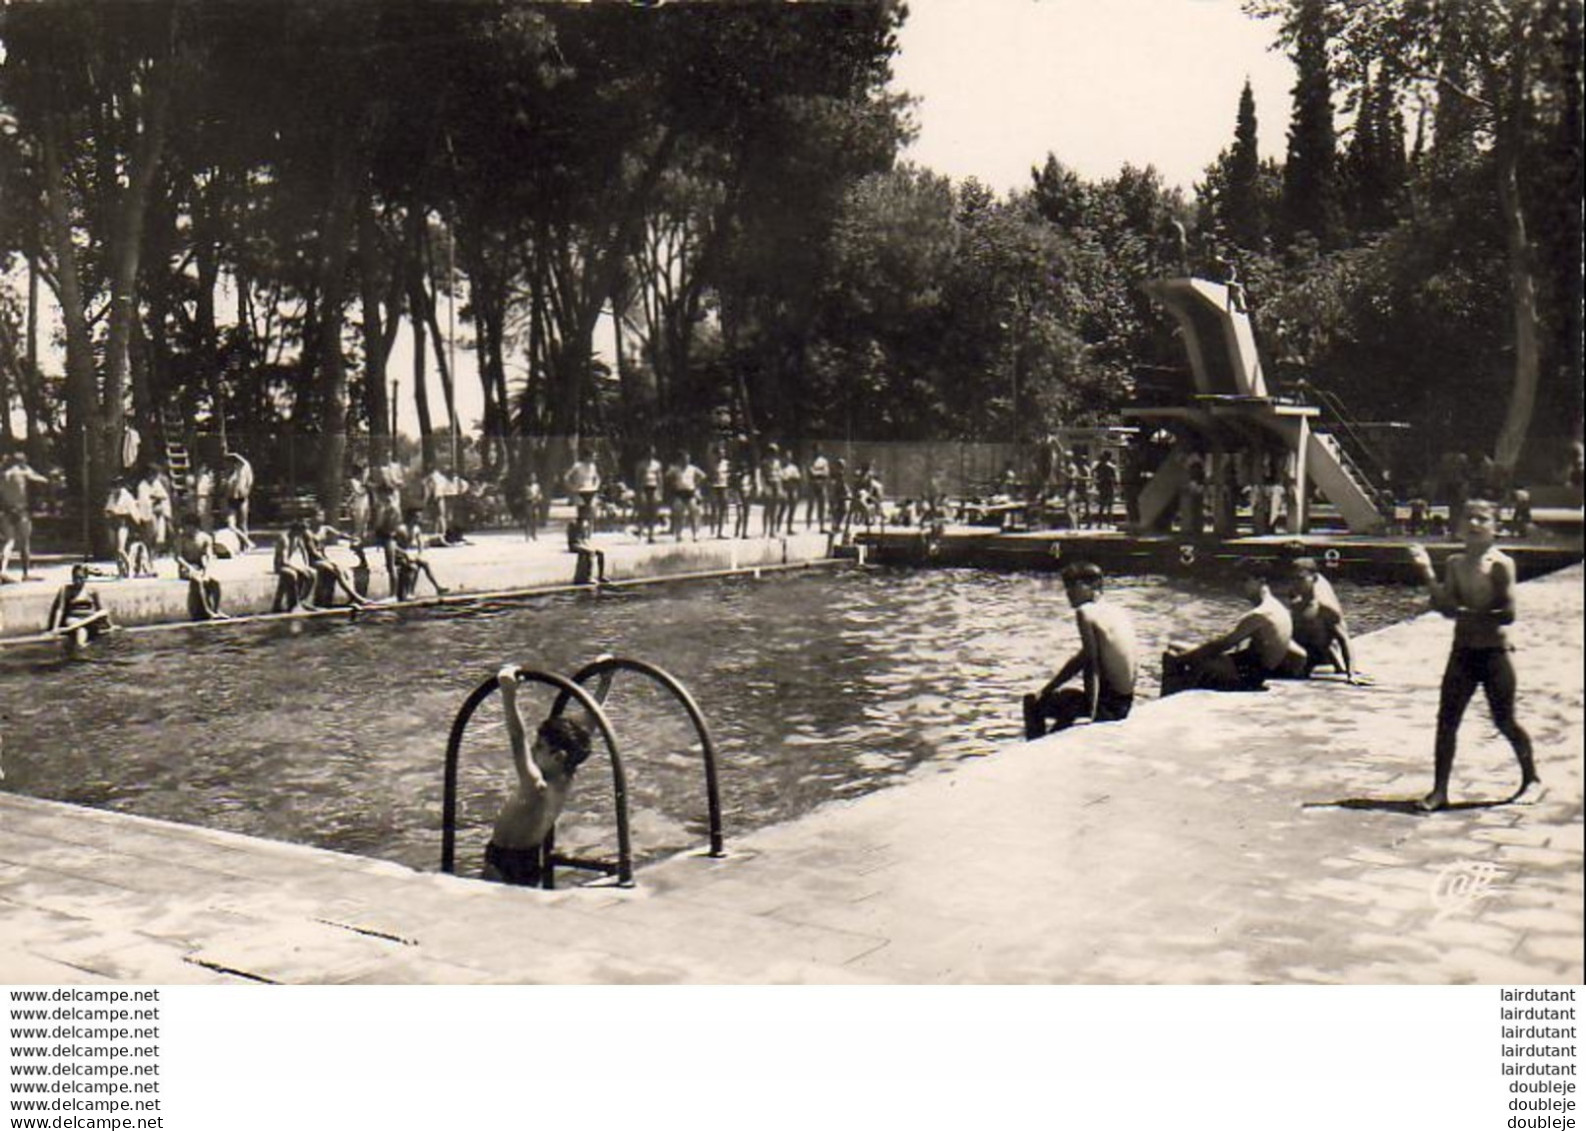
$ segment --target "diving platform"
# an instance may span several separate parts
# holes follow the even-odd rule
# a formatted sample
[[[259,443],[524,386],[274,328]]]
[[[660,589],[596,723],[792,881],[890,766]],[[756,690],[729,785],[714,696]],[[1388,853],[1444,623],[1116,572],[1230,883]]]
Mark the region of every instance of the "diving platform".
[[[1238,289],[1200,278],[1174,278],[1150,281],[1143,289],[1175,316],[1187,356],[1194,385],[1180,404],[1124,410],[1125,418],[1167,429],[1184,439],[1157,470],[1140,495],[1141,526],[1156,529],[1169,518],[1191,473],[1185,447],[1217,453],[1282,450],[1292,470],[1299,506],[1299,529],[1306,529],[1309,492],[1313,486],[1336,510],[1353,534],[1379,532],[1386,524],[1371,477],[1333,427],[1346,422],[1324,420],[1322,407],[1271,394],[1267,384],[1248,311]]]

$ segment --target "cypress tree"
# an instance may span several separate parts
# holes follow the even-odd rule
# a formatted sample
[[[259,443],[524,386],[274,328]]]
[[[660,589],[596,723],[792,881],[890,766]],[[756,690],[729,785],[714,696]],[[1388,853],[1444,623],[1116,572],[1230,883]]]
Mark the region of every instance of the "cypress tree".
[[[1234,144],[1228,155],[1226,194],[1223,210],[1227,229],[1238,245],[1254,250],[1260,247],[1265,227],[1259,183],[1260,163],[1258,148],[1256,110],[1252,87],[1247,77],[1239,101]]]
[[[1339,238],[1339,202],[1336,145],[1327,52],[1328,34],[1323,0],[1302,0],[1297,12],[1293,56],[1298,78],[1293,89],[1293,111],[1289,130],[1283,201],[1285,235],[1291,242],[1300,232],[1308,232],[1325,248],[1336,246]]]

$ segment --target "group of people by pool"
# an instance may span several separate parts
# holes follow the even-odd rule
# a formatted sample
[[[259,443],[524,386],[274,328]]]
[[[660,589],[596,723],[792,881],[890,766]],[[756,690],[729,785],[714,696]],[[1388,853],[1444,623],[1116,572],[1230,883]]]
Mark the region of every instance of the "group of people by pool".
[[[634,536],[653,544],[658,532],[670,534],[676,541],[699,540],[701,529],[719,539],[751,537],[752,508],[760,507],[760,537],[797,533],[802,503],[802,528],[844,537],[855,527],[866,528],[885,520],[885,490],[877,467],[867,461],[850,470],[845,458],[829,458],[817,443],[804,462],[772,441],[758,456],[745,436],[733,442],[719,441],[711,445],[703,468],[682,448],[664,464],[654,444],[647,446],[635,464],[631,481],[605,476],[592,448],[583,447],[563,475],[563,484],[576,506],[575,522],[585,527],[578,534],[586,538],[603,522],[629,523]],[[545,495],[537,477],[528,476],[520,510],[535,517],[526,526],[526,537],[534,538]]]
[[[1530,738],[1515,718],[1516,685],[1510,627],[1515,622],[1515,564],[1496,544],[1498,513],[1494,503],[1472,499],[1463,513],[1463,549],[1450,555],[1440,580],[1424,547],[1412,544],[1408,553],[1435,610],[1454,621],[1453,644],[1442,680],[1435,741],[1433,789],[1418,803],[1427,812],[1447,807],[1457,733],[1467,706],[1479,686],[1485,693],[1496,727],[1512,745],[1522,776],[1516,799],[1538,781]],[[1270,679],[1304,679],[1320,669],[1329,669],[1356,683],[1345,614],[1335,592],[1312,558],[1299,557],[1282,566],[1246,558],[1240,565],[1243,592],[1250,606],[1228,631],[1195,646],[1173,641],[1162,659],[1162,694],[1194,689],[1229,691],[1260,690]],[[1081,647],[1040,690],[1022,699],[1026,738],[1031,739],[1084,722],[1103,723],[1126,720],[1134,703],[1139,653],[1128,612],[1104,598],[1105,577],[1094,563],[1074,563],[1062,572],[1066,595],[1076,614]],[[1273,592],[1281,573],[1288,586],[1286,601]],[[1066,686],[1081,676],[1081,687]]]

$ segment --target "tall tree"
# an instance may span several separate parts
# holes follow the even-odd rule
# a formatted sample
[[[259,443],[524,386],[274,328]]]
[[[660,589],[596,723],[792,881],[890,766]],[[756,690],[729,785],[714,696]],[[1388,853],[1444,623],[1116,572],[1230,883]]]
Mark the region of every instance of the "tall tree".
[[[1325,0],[1296,0],[1286,32],[1292,44],[1291,56],[1297,72],[1284,173],[1283,215],[1286,236],[1291,240],[1306,232],[1323,247],[1335,247],[1339,237],[1339,201],[1336,146],[1328,52],[1329,16]]]

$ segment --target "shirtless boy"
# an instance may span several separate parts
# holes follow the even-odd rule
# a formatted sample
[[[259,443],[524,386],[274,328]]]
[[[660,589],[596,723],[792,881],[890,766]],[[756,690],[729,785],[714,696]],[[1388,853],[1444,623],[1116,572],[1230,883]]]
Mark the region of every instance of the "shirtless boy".
[[[544,847],[564,806],[576,770],[590,755],[591,743],[588,729],[563,715],[552,716],[541,723],[531,747],[518,702],[519,669],[513,664],[502,668],[496,677],[502,698],[516,776],[516,790],[497,815],[485,855],[484,878],[528,887],[540,884],[545,875]]]
[[[221,584],[211,573],[214,559],[213,536],[203,529],[196,511],[183,513],[177,525],[175,558],[179,577],[189,584],[188,607],[190,619],[197,621],[227,618],[221,610]]]
[[[1053,730],[1064,730],[1085,717],[1096,723],[1125,720],[1132,707],[1137,669],[1137,645],[1132,621],[1125,610],[1103,599],[1104,574],[1095,564],[1084,562],[1067,566],[1062,575],[1068,601],[1075,610],[1081,645],[1080,651],[1068,660],[1038,694],[1027,694],[1023,699],[1026,739],[1034,739],[1046,734],[1046,719],[1054,719]],[[1062,687],[1076,674],[1083,675],[1083,690]]]
[[[346,534],[326,522],[323,509],[316,507],[299,536],[306,562],[315,571],[314,602],[328,607],[333,601],[335,589],[340,588],[353,606],[363,606],[369,603],[356,589],[346,570],[328,556],[328,546],[337,541],[353,541]]]
[[[69,582],[57,592],[48,615],[47,630],[64,638],[69,648],[83,648],[92,637],[111,629],[108,611],[103,608],[98,593],[87,585],[88,566],[76,563],[72,568]]]
[[[1247,561],[1241,564],[1244,592],[1251,606],[1228,632],[1193,648],[1172,641],[1163,659],[1163,693],[1196,688],[1223,691],[1261,690],[1267,678],[1303,678],[1306,673],[1305,650],[1293,641],[1293,621],[1289,608],[1274,596],[1268,584],[1264,562]]]
[[[1314,558],[1300,557],[1293,562],[1292,593],[1290,599],[1294,639],[1306,652],[1308,669],[1313,670],[1319,666],[1329,666],[1344,674],[1348,683],[1355,683],[1348,630],[1341,604],[1329,580],[1321,574]]]
[[[1540,781],[1535,769],[1531,738],[1515,719],[1516,676],[1510,655],[1514,649],[1507,629],[1517,618],[1514,591],[1516,576],[1514,560],[1496,548],[1497,508],[1489,501],[1472,498],[1464,504],[1464,550],[1448,557],[1444,581],[1438,581],[1427,551],[1421,545],[1410,546],[1411,559],[1431,595],[1432,608],[1455,622],[1452,646],[1442,680],[1435,742],[1433,790],[1419,803],[1425,812],[1446,808],[1458,729],[1466,708],[1478,685],[1484,690],[1495,726],[1511,744],[1521,770],[1522,781],[1512,800]]]

